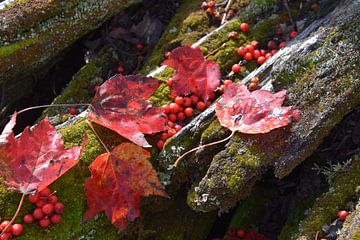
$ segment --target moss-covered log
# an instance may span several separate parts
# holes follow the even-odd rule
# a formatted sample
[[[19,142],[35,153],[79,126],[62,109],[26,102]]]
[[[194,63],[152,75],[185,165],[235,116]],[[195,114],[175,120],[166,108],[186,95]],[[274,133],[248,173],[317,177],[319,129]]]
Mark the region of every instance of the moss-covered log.
[[[29,0],[27,1],[15,1],[11,4],[0,11],[0,84],[2,87],[2,106],[8,105],[14,102],[20,98],[33,87],[38,77],[45,73],[54,62],[55,57],[77,40],[86,34],[98,27],[113,15],[119,12],[134,3],[140,2],[140,0],[77,0],[63,1],[59,0],[51,1],[42,1]]]

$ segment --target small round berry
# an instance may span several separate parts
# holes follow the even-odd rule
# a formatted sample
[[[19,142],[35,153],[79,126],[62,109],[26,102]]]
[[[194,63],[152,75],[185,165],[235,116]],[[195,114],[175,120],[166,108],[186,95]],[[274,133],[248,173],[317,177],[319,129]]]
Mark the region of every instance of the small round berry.
[[[266,53],[265,58],[266,60],[272,57],[272,54],[270,53]]]
[[[5,232],[5,233],[0,236],[0,240],[8,240],[12,239],[12,234],[10,233]]]
[[[236,51],[237,54],[242,57],[246,54],[246,49],[243,47],[239,47]]]
[[[202,1],[201,8],[201,9],[206,10],[208,8],[208,4],[205,0],[203,3]]]
[[[232,67],[232,73],[233,71],[236,75],[237,74],[241,72],[241,68],[240,64],[234,64]]]
[[[137,43],[135,47],[138,51],[142,51],[144,48],[143,44],[139,43]]]
[[[249,61],[251,61],[253,59],[253,55],[249,52],[247,52],[244,57],[244,60]]]
[[[298,33],[296,31],[292,31],[289,36],[290,36],[290,39],[294,39],[297,35]]]
[[[77,115],[78,113],[78,112],[76,108],[70,108],[69,110],[69,114],[73,115]]]
[[[171,137],[175,135],[176,134],[176,130],[174,129],[169,129],[167,132],[168,136]]]
[[[193,95],[190,97],[191,99],[192,104],[196,104],[199,100],[198,96],[194,95]]]
[[[22,224],[15,224],[12,226],[11,233],[13,236],[19,236],[21,235],[23,231],[23,227]]]
[[[214,18],[219,21],[221,20],[221,15],[217,10],[214,14]]]
[[[177,92],[176,91],[172,89],[168,95],[168,97],[173,99],[177,96],[178,96]]]
[[[261,56],[265,56],[266,54],[266,50],[262,49],[260,50]]]
[[[164,141],[163,140],[159,140],[157,143],[157,147],[160,151],[162,149],[164,145]]]
[[[40,199],[35,203],[36,207],[40,208],[44,206],[46,203],[47,205],[47,201],[44,199]]]
[[[54,195],[50,195],[52,196],[49,196],[47,200],[48,200],[48,203],[56,204],[54,203],[58,202],[58,198]]]
[[[174,102],[179,105],[179,106],[183,104],[183,97],[179,96],[177,96],[176,98],[175,96]]]
[[[258,77],[254,77],[249,81],[252,83],[260,84],[259,83],[259,78]]]
[[[254,83],[250,83],[248,87],[249,91],[253,91],[257,89],[258,85],[259,84]]]
[[[253,40],[253,42],[252,40],[250,44],[256,49],[259,47],[259,42],[255,40]]]
[[[245,51],[251,53],[252,54],[253,53],[255,49],[253,45],[249,44],[245,46]]]
[[[51,194],[51,190],[49,188],[45,188],[39,192],[40,197],[47,197]]]
[[[168,119],[172,122],[176,122],[177,118],[176,114],[172,113],[168,115]]]
[[[178,104],[176,103],[170,103],[169,108],[171,113],[175,113],[174,114],[179,112],[179,108],[180,108]]]
[[[271,50],[276,49],[277,45],[275,41],[271,40],[267,43],[267,47]]]
[[[206,13],[209,15],[214,15],[214,8],[209,8],[211,7],[207,8]]]
[[[204,102],[200,101],[198,103],[197,101],[196,108],[200,111],[204,111],[206,107],[206,104]]]
[[[226,19],[228,20],[232,19],[235,15],[235,11],[232,9],[230,9],[227,14]]]
[[[174,127],[175,131],[178,132],[182,129],[182,126],[178,124],[177,123]]]
[[[254,59],[258,59],[261,55],[260,51],[259,50],[255,50],[253,54],[253,57]]]
[[[168,138],[168,136],[166,132],[163,132],[161,135],[161,140],[166,141]]]
[[[28,196],[28,198],[29,202],[34,203],[36,203],[37,202],[39,198],[39,194],[37,193],[33,194],[32,194]]]
[[[241,238],[245,237],[245,233],[244,229],[240,228],[236,230],[236,236],[240,238]]]
[[[64,210],[64,204],[60,202],[57,202],[54,206],[54,208],[55,212],[59,214],[63,212]]]
[[[191,104],[192,103],[191,98],[187,97],[184,97],[183,100],[183,106],[185,107],[189,107]]]
[[[237,32],[233,31],[231,32],[230,32],[228,36],[229,36],[230,39],[236,39],[236,38],[238,34]]]
[[[168,81],[167,79],[167,85],[171,87],[173,86],[173,82],[174,83],[172,78],[171,77]]]
[[[177,119],[180,121],[184,121],[186,119],[186,115],[182,112],[178,112],[180,113],[177,113]]]
[[[235,229],[228,229],[226,232],[227,235],[232,237],[235,236],[236,232]]]
[[[125,69],[124,70],[123,66],[119,65],[117,69],[117,72],[120,73],[124,73]]]
[[[170,112],[170,108],[168,104],[164,105],[163,104],[162,109],[164,113],[169,113]]]
[[[189,107],[187,107],[186,109],[185,107],[184,113],[187,117],[191,117],[193,114],[193,108]]]
[[[280,49],[283,48],[287,45],[287,42],[285,41],[281,41],[283,42],[280,42],[278,46]]]
[[[278,50],[274,49],[269,52],[273,55],[275,55],[277,51]]]
[[[4,220],[6,221],[1,222],[0,227],[0,231],[4,231],[5,227],[6,228],[5,232],[10,233],[12,228],[12,223],[11,225],[9,220]]]
[[[213,103],[211,101],[207,101],[205,105],[207,107],[208,107]]]
[[[215,1],[210,1],[207,3],[208,7],[209,8],[214,8],[215,6]]]
[[[50,203],[46,203],[48,204],[45,204],[42,208],[43,213],[46,215],[47,215],[51,214],[54,210],[54,205]]]
[[[171,52],[169,51],[165,53],[164,56],[165,58],[169,58],[171,54]]]
[[[23,217],[23,221],[27,224],[29,224],[33,223],[34,219],[33,215],[31,214],[27,214]]]
[[[263,56],[261,56],[257,59],[257,63],[260,65],[262,65],[266,60],[267,59]]]
[[[39,220],[39,226],[43,228],[45,228],[50,227],[48,226],[52,223],[51,222],[48,218],[41,218],[43,219]]]
[[[61,220],[61,215],[57,214],[53,214],[50,218],[51,223],[56,224],[60,222]]]
[[[349,213],[347,211],[343,210],[339,211],[338,210],[337,216],[338,214],[338,218],[342,221],[345,221]]]
[[[33,212],[33,214],[32,214],[34,218],[39,220],[40,219],[44,217],[44,214],[41,208],[36,208]]]
[[[174,121],[168,121],[168,124],[169,128],[173,128],[174,126]],[[176,116],[175,115],[175,117],[176,117]]]
[[[228,79],[229,80],[225,80],[223,83],[224,86],[227,87],[233,83],[233,81]]]
[[[241,23],[240,26],[240,30],[243,32],[247,32],[251,29],[250,28],[248,23]]]
[[[316,11],[318,8],[318,3],[315,2],[310,5],[310,8],[312,11]]]

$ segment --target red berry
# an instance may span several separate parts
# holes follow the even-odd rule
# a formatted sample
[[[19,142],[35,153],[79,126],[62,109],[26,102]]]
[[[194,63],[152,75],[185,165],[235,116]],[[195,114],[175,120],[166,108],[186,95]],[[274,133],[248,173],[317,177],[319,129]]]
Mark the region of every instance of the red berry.
[[[162,149],[164,145],[164,141],[163,140],[159,140],[157,143],[157,146],[160,151]]]
[[[247,61],[251,61],[253,59],[253,55],[249,52],[247,52],[244,57],[245,60]]]
[[[171,52],[169,51],[165,53],[164,56],[165,58],[169,58],[171,54]]]
[[[12,228],[12,223],[11,225],[9,220],[7,220],[3,221],[0,225],[0,230],[3,231],[4,231],[5,228],[6,228],[5,232],[6,232],[10,233]]]
[[[277,45],[275,41],[271,40],[267,43],[267,47],[271,50],[276,49]]]
[[[31,214],[27,214],[23,217],[23,221],[27,224],[29,224],[33,223],[34,219],[33,215]]]
[[[43,199],[40,199],[35,203],[36,207],[40,208],[44,206],[46,203],[47,205],[47,201]]]
[[[19,236],[21,235],[23,231],[23,227],[22,224],[15,224],[12,226],[11,233],[13,236]]]
[[[214,8],[209,8],[211,7],[207,8],[206,13],[209,15],[214,15]]]
[[[169,108],[171,113],[175,113],[179,112],[179,108],[180,108],[178,104],[174,103],[170,103]]]
[[[253,54],[254,59],[258,59],[261,55],[260,51],[259,50],[255,50]]]
[[[57,202],[54,206],[54,208],[55,212],[59,214],[63,212],[64,210],[64,204],[60,202]]]
[[[253,42],[252,40],[250,44],[256,49],[259,47],[259,42],[255,40],[253,40]]]
[[[248,24],[249,23],[241,23],[240,26],[240,30],[243,32],[248,32],[250,28]]]
[[[176,130],[174,129],[169,129],[167,132],[168,136],[171,137],[175,135],[176,134]]]
[[[232,67],[232,72],[234,72],[236,74],[241,72],[241,66],[238,64],[234,64]]]
[[[224,86],[227,87],[233,83],[233,81],[231,80],[225,80],[223,83]]]
[[[290,39],[294,39],[297,35],[298,33],[296,31],[292,31],[290,34]]]
[[[176,114],[172,113],[168,115],[168,119],[172,122],[176,122],[177,117]]]
[[[272,57],[272,54],[271,53],[267,53],[265,56],[265,58],[266,60]]]
[[[245,46],[245,51],[248,52],[253,53],[255,49],[253,45],[249,44]]]
[[[208,107],[213,103],[211,101],[207,101],[205,105],[207,107]]]
[[[201,8],[201,9],[206,10],[208,7],[208,3],[204,1],[203,3],[202,1]]]
[[[187,97],[184,97],[183,100],[183,106],[185,107],[189,107],[191,104],[192,103],[191,98]]]
[[[236,230],[236,236],[241,238],[245,237],[245,231],[242,229],[240,228]]]
[[[56,224],[60,222],[61,220],[61,215],[57,214],[53,214],[50,218],[51,223]]]
[[[243,57],[246,53],[246,51],[244,47],[239,47],[236,52],[239,56]]]
[[[120,73],[124,73],[125,69],[124,70],[123,66],[119,65],[117,69],[117,72]]]
[[[208,7],[209,8],[214,8],[215,6],[215,1],[210,1],[207,3]]]
[[[170,108],[168,104],[164,105],[163,104],[162,109],[164,113],[169,113],[170,112]]]
[[[173,98],[172,99],[176,97],[178,95],[176,91],[175,90],[171,90],[169,94],[168,93],[169,98]]]
[[[37,202],[39,198],[39,194],[37,193],[33,194],[32,194],[28,196],[28,198],[29,202],[34,203],[36,203]]]
[[[275,55],[277,51],[278,50],[275,49],[271,50],[270,54],[271,53],[273,55]]]
[[[173,85],[173,79],[171,78],[168,80],[167,81],[168,86],[172,87]]]
[[[12,239],[12,234],[10,233],[5,232],[5,233],[0,236],[0,240],[8,240]]]
[[[228,20],[232,19],[235,15],[235,11],[232,9],[230,9],[227,14],[226,19]]]
[[[199,98],[195,95],[193,95],[190,97],[191,99],[192,104],[196,104],[199,100]]]
[[[48,202],[49,203],[56,204],[54,203],[58,202],[58,199],[55,195],[51,195],[50,197],[49,195]]]
[[[44,217],[44,214],[41,208],[36,208],[33,212],[33,214],[32,214],[34,218],[39,220],[40,219]]]
[[[227,235],[230,236],[235,236],[236,232],[234,229],[228,229],[226,232]]]
[[[238,33],[234,31],[233,31],[228,34],[230,35],[228,35],[230,39],[235,39],[237,37]]]
[[[179,105],[179,106],[183,104],[183,97],[179,96],[177,96],[176,98],[175,96],[174,102]]]
[[[168,136],[166,132],[163,132],[161,135],[161,139],[164,141],[166,141],[168,138]]]
[[[39,192],[40,197],[47,197],[51,194],[51,190],[49,188],[45,188]]]
[[[345,221],[349,213],[347,211],[343,210],[339,211],[338,210],[337,216],[338,214],[338,218],[342,221]]]
[[[267,59],[263,56],[261,56],[257,59],[257,63],[260,65],[262,65],[266,60]]]
[[[193,113],[193,108],[189,107],[187,107],[186,109],[185,107],[184,113],[187,117],[191,117]]]
[[[285,41],[281,41],[283,42],[280,42],[278,46],[280,47],[278,48],[284,48],[287,44],[287,42]]]
[[[42,209],[43,213],[46,215],[47,215],[51,214],[54,210],[54,205],[50,203],[46,204],[42,207]]]
[[[178,132],[182,129],[182,126],[178,124],[177,123],[174,127],[175,131]]]
[[[205,110],[206,106],[206,104],[204,102],[200,101],[196,104],[196,108],[200,111],[201,111]]]
[[[77,109],[75,108],[70,108],[69,111],[70,114],[73,115],[77,115],[78,113]]]
[[[173,128],[174,126],[174,121],[168,121],[168,124],[169,128]],[[175,115],[175,117],[176,117],[176,116]]]
[[[141,43],[137,43],[135,47],[138,51],[142,51],[144,48],[144,47]]]
[[[266,50],[262,49],[260,50],[261,56],[265,56],[266,54]]]
[[[177,119],[180,121],[182,121],[186,119],[186,117],[184,113],[183,112],[179,112],[177,115]]]
[[[50,225],[51,221],[47,218],[41,218],[43,219],[39,220],[39,223],[40,227],[45,228],[46,228]]]

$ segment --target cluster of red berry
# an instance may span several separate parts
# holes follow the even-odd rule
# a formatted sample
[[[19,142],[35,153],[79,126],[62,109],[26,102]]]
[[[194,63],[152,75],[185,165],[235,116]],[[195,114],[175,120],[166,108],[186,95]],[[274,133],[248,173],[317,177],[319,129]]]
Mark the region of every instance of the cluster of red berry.
[[[8,240],[13,238],[11,237],[16,237],[21,235],[23,231],[23,227],[22,224],[10,224],[10,221],[6,220],[6,221],[1,222],[0,227],[0,232],[4,231],[4,233],[0,235],[0,240]]]
[[[184,122],[187,118],[192,117],[196,112],[200,112],[204,111],[207,107],[211,105],[211,101],[204,102],[200,100],[196,93],[186,96],[179,96],[173,89],[168,96],[174,99],[172,103],[164,105],[162,108],[164,113],[167,114],[169,120],[168,125],[170,129],[165,132],[161,133],[161,139],[157,143],[157,147],[161,150],[166,140],[176,134],[176,132],[180,131]],[[170,78],[167,82],[168,86],[173,87],[173,80]],[[214,99],[215,93],[214,94],[210,99]]]
[[[32,214],[26,214],[23,219],[26,224],[30,224],[37,220],[38,220],[39,226],[43,228],[47,228],[51,224],[58,224],[61,220],[61,214],[64,210],[64,204],[58,201],[58,199],[55,194],[53,194],[49,188],[46,188],[41,191],[32,195],[28,195],[28,200],[36,206]]]
[[[244,229],[240,228],[236,229],[228,229],[224,238],[224,240],[240,240],[238,239],[245,240],[266,240],[266,237],[263,235],[259,233],[257,233],[251,229],[248,229],[246,232]]]

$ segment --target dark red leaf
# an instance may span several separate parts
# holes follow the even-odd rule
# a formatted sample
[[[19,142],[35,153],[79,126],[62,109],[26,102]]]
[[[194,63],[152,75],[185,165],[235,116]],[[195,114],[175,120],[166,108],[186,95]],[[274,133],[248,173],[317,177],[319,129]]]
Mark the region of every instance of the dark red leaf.
[[[283,107],[281,106],[285,98],[286,90],[281,91],[274,94],[269,91],[263,90],[258,90],[251,92],[249,92],[245,85],[241,83],[242,84],[232,84],[225,88],[225,91],[222,99],[216,104],[216,114],[222,126],[226,127],[232,131],[239,131],[245,133],[251,134],[266,133],[274,129],[288,125],[291,121],[291,116],[298,120],[299,112],[298,110],[293,110],[292,107]]]
[[[161,65],[166,65],[172,67],[177,71],[173,77],[173,88],[178,94],[187,95],[191,93],[195,93],[197,95],[205,102],[209,99],[209,96],[213,95],[215,90],[220,84],[220,68],[217,63],[213,61],[207,60],[203,57],[201,50],[198,48],[193,48],[189,46],[185,46],[183,47],[179,47],[173,50],[167,60],[165,60]]]
[[[40,191],[45,188],[78,163],[82,151],[86,142],[86,138],[84,135],[84,140],[82,146],[78,146],[67,149],[64,147],[61,135],[57,133],[55,128],[49,122],[47,117],[31,129],[28,126],[17,139],[12,132],[9,134],[7,143],[1,146],[0,153],[0,175],[6,178],[6,184],[8,188],[24,194],[32,193],[36,191]]]
[[[149,152],[134,144],[130,143],[122,143],[113,149],[110,155],[105,153],[97,157],[91,165],[90,170],[92,174],[91,178],[85,182],[85,189],[89,208],[84,216],[84,220],[89,220],[101,211],[104,211],[109,220],[120,230],[126,228],[128,224],[140,215],[140,202],[142,197],[151,195],[155,195],[167,197],[167,195],[162,188],[162,186],[157,177],[157,174],[148,160],[151,156]]]
[[[108,80],[100,86],[93,100],[91,110],[88,117],[92,121],[108,128],[116,132],[122,136],[139,145],[145,147],[150,147],[143,134],[151,134],[166,130],[167,117],[160,108],[152,107],[151,103],[147,100],[158,87],[159,83],[157,79],[138,76],[128,76],[116,75]]]
[[[0,145],[5,143],[7,142],[7,138],[12,132],[13,127],[15,126],[16,122],[17,113],[15,111],[11,118],[9,122],[7,123],[0,136]]]

